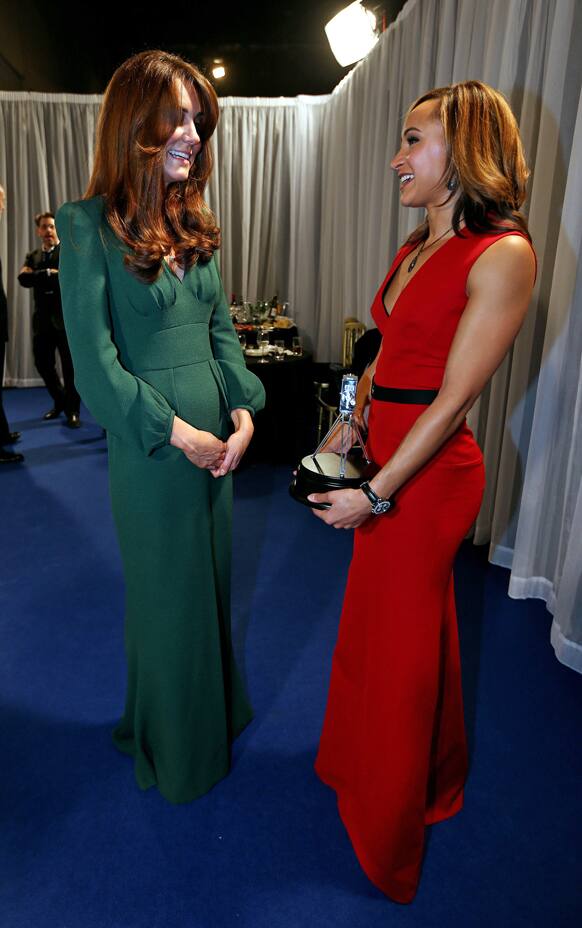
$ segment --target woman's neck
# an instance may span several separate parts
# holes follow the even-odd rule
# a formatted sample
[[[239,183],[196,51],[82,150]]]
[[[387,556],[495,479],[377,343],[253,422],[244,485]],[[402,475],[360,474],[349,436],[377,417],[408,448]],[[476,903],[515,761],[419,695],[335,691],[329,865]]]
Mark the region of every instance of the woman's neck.
[[[432,240],[442,235],[453,226],[453,218],[457,196],[453,200],[443,205],[427,206],[428,240]]]

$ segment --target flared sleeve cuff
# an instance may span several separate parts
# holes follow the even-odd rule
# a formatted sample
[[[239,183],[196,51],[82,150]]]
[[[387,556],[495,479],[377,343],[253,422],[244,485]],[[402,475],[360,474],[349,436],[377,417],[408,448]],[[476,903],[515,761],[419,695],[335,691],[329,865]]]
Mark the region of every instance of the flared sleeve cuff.
[[[243,364],[218,358],[217,361],[225,382],[229,406],[231,411],[239,408],[246,409],[253,415],[265,406],[265,390],[259,378],[247,369],[243,361]]]
[[[149,457],[159,449],[170,444],[175,415],[175,411],[169,407],[162,396],[152,391],[148,398],[148,413],[143,424],[142,437],[143,449]]]

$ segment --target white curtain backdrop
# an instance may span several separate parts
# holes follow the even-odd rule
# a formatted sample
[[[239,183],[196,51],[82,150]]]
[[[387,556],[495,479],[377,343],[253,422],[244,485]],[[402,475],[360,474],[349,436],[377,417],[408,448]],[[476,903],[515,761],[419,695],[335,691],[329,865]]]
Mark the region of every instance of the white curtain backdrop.
[[[0,250],[9,309],[9,340],[4,381],[6,385],[30,386],[42,384],[33,363],[31,326],[32,294],[17,283],[17,276],[27,252],[39,246],[33,218],[37,212],[58,208],[64,201],[80,198],[85,190],[92,163],[95,129],[101,98],[97,96],[38,93],[0,92],[0,180],[6,191],[6,211],[0,223]]]
[[[545,598],[554,616],[552,640],[559,659],[582,672],[582,508],[581,407],[582,297],[578,269],[581,257],[582,133],[580,102],[582,79],[582,3],[572,0],[410,0],[367,58],[354,68],[329,97],[283,99],[223,99],[215,144],[217,163],[208,196],[223,230],[221,266],[226,291],[251,299],[279,296],[290,301],[292,313],[320,360],[339,360],[344,316],[356,315],[368,324],[371,299],[398,245],[421,216],[402,210],[389,162],[398,145],[403,116],[410,102],[427,88],[469,78],[483,79],[506,93],[518,118],[532,172],[528,205],[530,227],[538,256],[538,278],[528,318],[512,351],[469,417],[485,455],[488,477],[486,496],[476,527],[476,542],[491,541],[491,560],[512,569],[510,594]],[[13,336],[9,348],[6,383],[36,383],[29,347],[28,296],[14,281],[24,254],[34,243],[31,213],[80,195],[88,177],[98,97],[0,93],[0,177],[8,191],[8,215],[0,227],[0,247],[5,263]]]
[[[552,642],[560,660],[582,673],[582,383],[581,370],[582,346],[582,229],[582,96],[579,103],[570,161],[551,289],[542,363],[538,381],[531,440],[518,521],[510,589],[511,596],[526,598],[533,596],[545,599],[553,615]]]
[[[313,348],[316,293],[314,283],[318,277],[321,217],[321,122],[328,96],[301,96],[293,99],[222,98],[220,119],[214,139],[215,167],[209,183],[208,199],[219,218],[223,239],[219,258],[226,291],[248,300],[269,299],[275,294],[290,303],[291,311],[309,346]]]

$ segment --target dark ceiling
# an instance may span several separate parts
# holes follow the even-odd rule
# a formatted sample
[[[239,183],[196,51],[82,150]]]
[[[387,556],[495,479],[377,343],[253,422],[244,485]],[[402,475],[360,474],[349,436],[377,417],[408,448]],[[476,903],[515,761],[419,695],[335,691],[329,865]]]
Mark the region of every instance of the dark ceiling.
[[[222,58],[228,75],[215,83],[218,95],[269,96],[329,93],[348,71],[335,61],[324,32],[324,25],[350,0],[282,0],[278,3],[261,0],[233,5],[222,2],[209,3],[169,2],[150,7],[145,4],[104,1],[84,4],[65,0],[56,4],[34,4],[43,19],[51,45],[63,64],[58,79],[59,86],[26,88],[38,90],[46,89],[82,93],[98,93],[102,91],[115,68],[133,53],[148,48],[161,48],[182,54],[209,73],[214,58]],[[404,4],[404,0],[367,1],[366,5],[391,22]]]

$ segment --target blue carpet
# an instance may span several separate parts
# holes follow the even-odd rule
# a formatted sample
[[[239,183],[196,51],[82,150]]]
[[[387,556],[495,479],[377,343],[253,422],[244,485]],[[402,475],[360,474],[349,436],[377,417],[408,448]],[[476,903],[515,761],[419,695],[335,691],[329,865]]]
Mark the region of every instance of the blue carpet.
[[[483,550],[465,544],[458,558],[457,582],[472,768],[462,814],[431,829],[418,899],[408,908],[388,902],[362,875],[337,814],[334,796],[312,773],[351,542],[350,533],[331,531],[287,497],[285,469],[253,466],[236,476],[233,585],[235,643],[257,717],[236,744],[232,774],[205,797],[189,806],[171,807],[154,790],[140,793],[134,782],[131,761],[115,752],[109,734],[123,704],[124,688],[122,577],[107,496],[106,450],[101,431],[85,413],[81,431],[39,419],[49,404],[44,390],[4,391],[11,427],[21,430],[25,464],[0,470],[0,515],[2,530],[0,597],[0,925],[4,928],[328,928],[384,928],[389,925],[449,928],[578,928],[582,923],[580,848],[582,745],[580,730],[582,679],[555,660],[549,641],[550,618],[540,602],[514,602],[506,596],[508,572],[487,564]]]

